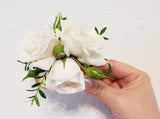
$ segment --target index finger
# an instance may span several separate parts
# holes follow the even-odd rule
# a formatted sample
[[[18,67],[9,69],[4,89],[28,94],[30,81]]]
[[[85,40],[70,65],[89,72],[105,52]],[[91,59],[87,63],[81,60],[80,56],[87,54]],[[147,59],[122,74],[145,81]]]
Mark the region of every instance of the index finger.
[[[100,67],[100,69],[104,69],[108,70],[108,63],[111,65],[112,72],[111,73],[115,75],[117,75],[117,77],[115,78],[119,79],[122,79],[127,81],[125,82],[129,82],[133,80],[139,75],[140,75],[141,71],[140,70],[129,65],[125,63],[120,62],[115,60],[108,60],[108,62],[106,65]]]

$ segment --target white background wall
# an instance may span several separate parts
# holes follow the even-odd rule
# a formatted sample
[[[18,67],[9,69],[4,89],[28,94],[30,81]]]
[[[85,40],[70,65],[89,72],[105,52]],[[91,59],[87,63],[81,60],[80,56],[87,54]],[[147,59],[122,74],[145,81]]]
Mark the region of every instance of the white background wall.
[[[160,0],[0,0],[0,77],[0,119],[73,119],[110,119],[107,107],[101,102],[92,96],[84,93],[80,93],[72,95],[60,95],[54,92],[46,92],[48,97],[47,100],[41,100],[41,107],[32,106],[32,108],[28,102],[25,102],[30,94],[24,90],[31,86],[30,81],[20,82],[22,78],[25,74],[23,70],[23,66],[17,63],[16,61],[18,57],[20,43],[24,35],[31,26],[35,23],[41,21],[52,23],[57,12],[62,12],[63,15],[69,18],[75,18],[94,26],[101,28],[104,26],[108,26],[108,31],[106,34],[111,40],[106,41],[104,53],[107,58],[119,60],[130,64],[140,69],[145,71],[150,75],[155,92],[159,107],[160,107],[160,39]]]

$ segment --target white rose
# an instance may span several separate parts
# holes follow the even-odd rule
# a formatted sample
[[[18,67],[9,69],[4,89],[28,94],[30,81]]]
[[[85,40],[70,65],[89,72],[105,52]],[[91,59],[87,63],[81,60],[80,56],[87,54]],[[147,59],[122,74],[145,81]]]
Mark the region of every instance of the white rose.
[[[30,64],[30,69],[34,68],[32,67],[37,67],[44,70],[49,70],[52,65],[53,65],[56,60],[55,57],[48,57],[50,58],[45,58],[45,59],[34,62]]]
[[[64,48],[65,53],[66,51],[68,55],[71,54],[77,57],[81,62],[86,63],[90,65],[100,66],[105,64],[104,58],[102,56],[102,51],[101,53],[102,48],[102,44],[104,40],[103,38],[94,31],[94,29],[90,29],[90,28],[85,26],[78,23],[73,22],[69,21],[64,21],[62,25],[62,32],[58,30],[56,31],[57,35],[57,36],[61,37],[64,42],[65,40],[66,48],[65,50]],[[69,50],[69,54],[68,52]]]
[[[51,90],[55,90],[60,93],[63,94],[69,94],[79,92],[84,90],[85,88],[84,75],[82,71],[81,71],[79,66],[78,65],[73,59],[67,58],[65,64],[65,69],[62,60],[57,60],[53,66],[46,80],[46,83],[47,89]]]
[[[51,26],[42,24],[43,25],[38,25],[38,27],[36,28],[28,35],[27,36],[24,40],[20,55],[20,60],[28,62],[31,61],[37,61],[43,59],[48,58],[53,56],[53,49],[57,44],[58,46],[59,41],[55,36],[55,34],[52,27]]]

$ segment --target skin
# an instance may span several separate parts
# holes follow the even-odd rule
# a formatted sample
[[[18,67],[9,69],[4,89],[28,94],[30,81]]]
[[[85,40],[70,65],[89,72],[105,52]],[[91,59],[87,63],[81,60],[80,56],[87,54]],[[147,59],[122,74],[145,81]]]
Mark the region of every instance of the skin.
[[[112,115],[112,119],[160,119],[160,115],[158,107],[156,101],[154,93],[152,88],[150,79],[148,75],[144,72],[129,65],[124,63],[112,60],[107,61],[111,64],[112,68],[112,74],[114,74],[118,76],[116,78],[99,80],[89,80],[89,78],[86,82],[86,88],[85,92],[95,96],[105,103],[108,107]],[[104,66],[100,67],[101,71],[103,69],[108,69],[108,63]]]

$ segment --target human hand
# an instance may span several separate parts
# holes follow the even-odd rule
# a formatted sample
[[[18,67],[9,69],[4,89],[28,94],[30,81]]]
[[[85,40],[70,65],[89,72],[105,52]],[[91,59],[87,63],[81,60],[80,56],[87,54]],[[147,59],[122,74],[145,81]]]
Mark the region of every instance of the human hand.
[[[153,90],[151,84],[149,76],[146,73],[127,64],[112,60],[107,61],[111,64],[112,68],[112,74],[114,74],[118,76],[116,77],[111,79],[95,80],[86,80],[86,88],[85,92],[86,92],[95,96],[105,103],[108,107],[112,115],[113,119],[160,119],[160,114],[158,108]],[[108,69],[108,64],[104,65],[106,66],[100,67],[100,69]]]

